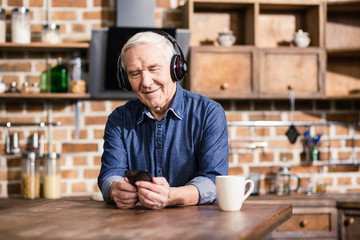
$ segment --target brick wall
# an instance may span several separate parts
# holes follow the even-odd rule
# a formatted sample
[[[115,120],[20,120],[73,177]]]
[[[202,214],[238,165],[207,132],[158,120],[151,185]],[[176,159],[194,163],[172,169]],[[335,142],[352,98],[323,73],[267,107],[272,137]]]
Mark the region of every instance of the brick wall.
[[[61,153],[62,196],[88,195],[98,191],[96,180],[99,171],[103,140],[102,139],[104,126],[109,113],[118,106],[123,104],[123,101],[80,101],[81,111],[79,126],[79,140],[75,136],[75,102],[68,100],[46,102],[41,100],[0,100],[0,122],[20,122],[61,121],[62,126],[49,128],[33,127],[12,127],[8,130],[4,127],[0,129],[0,176],[0,197],[20,196],[21,156],[5,156],[5,139],[8,134],[18,131],[21,147],[26,145],[28,136],[37,131],[45,137],[45,150],[46,152],[50,132],[52,150]],[[302,187],[308,183],[310,169],[317,173],[330,157],[332,162],[349,163],[360,159],[360,127],[333,125],[331,126],[296,127],[302,135],[308,129],[312,134],[323,132],[321,150],[321,161],[308,165],[302,156],[303,148],[300,136],[294,145],[290,144],[285,135],[287,127],[229,127],[230,145],[230,174],[240,174],[247,175],[251,172],[261,172],[261,193],[269,192],[268,181],[282,164],[284,156],[294,172],[300,176]],[[51,0],[50,19],[60,24],[62,40],[67,41],[82,41],[91,39],[91,28],[111,26],[115,19],[115,0],[83,0],[75,1]],[[330,121],[359,121],[360,100],[328,101],[296,100],[295,121],[325,122]],[[243,101],[221,101],[222,105],[226,111],[228,121],[250,121],[261,120],[290,121],[289,101],[284,100],[263,101],[259,100]],[[24,81],[39,82],[41,72],[46,68],[45,53],[37,52],[16,52],[2,51],[0,55],[0,75],[7,84],[15,80],[20,86]],[[325,178],[328,192],[360,192],[360,177],[359,166],[330,166]],[[0,5],[6,9],[9,30],[11,9],[18,6],[28,6],[31,11],[32,41],[39,41],[41,26],[46,21],[46,0],[0,0]],[[178,5],[183,1],[157,0],[156,27],[177,27],[181,18],[180,10],[171,8]],[[250,148],[243,144],[262,141],[268,145],[264,147]],[[55,55],[50,55],[51,63],[55,64]],[[64,58],[72,58],[71,53],[64,53]],[[11,34],[8,30],[8,42]]]

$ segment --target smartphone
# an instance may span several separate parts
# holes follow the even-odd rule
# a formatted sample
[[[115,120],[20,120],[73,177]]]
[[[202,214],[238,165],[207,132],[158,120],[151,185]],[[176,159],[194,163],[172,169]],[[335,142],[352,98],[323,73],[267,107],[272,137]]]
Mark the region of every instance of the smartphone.
[[[125,172],[125,175],[128,179],[130,184],[131,184],[136,187],[135,182],[140,181],[152,181],[152,179],[149,172],[146,170],[130,170]]]

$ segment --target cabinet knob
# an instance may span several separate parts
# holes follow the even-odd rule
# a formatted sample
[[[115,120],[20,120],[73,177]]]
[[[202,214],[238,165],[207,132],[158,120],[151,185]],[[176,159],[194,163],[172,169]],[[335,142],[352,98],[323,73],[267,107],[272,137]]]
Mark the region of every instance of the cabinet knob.
[[[222,89],[220,90],[224,90],[228,89],[229,85],[226,81],[225,83],[221,84],[220,88]]]
[[[299,225],[301,228],[305,228],[307,226],[308,222],[306,219],[304,220],[302,220],[299,224]]]
[[[352,216],[351,218],[345,220],[344,222],[344,226],[346,227],[351,225],[354,224],[355,220]]]

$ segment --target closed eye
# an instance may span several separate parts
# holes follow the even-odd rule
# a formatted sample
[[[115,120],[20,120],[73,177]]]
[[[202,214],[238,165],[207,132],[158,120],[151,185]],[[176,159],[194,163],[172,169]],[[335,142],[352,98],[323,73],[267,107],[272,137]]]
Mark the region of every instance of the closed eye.
[[[140,76],[141,72],[142,71],[130,71],[129,74],[130,78],[136,78]]]
[[[158,66],[153,66],[149,68],[149,71],[152,72],[156,72],[160,71],[161,68]]]

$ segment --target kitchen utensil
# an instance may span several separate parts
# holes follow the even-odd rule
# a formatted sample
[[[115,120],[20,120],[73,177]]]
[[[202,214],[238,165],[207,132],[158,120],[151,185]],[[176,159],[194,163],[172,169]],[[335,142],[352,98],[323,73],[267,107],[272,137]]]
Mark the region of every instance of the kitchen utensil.
[[[323,134],[324,133],[317,133],[315,137],[313,139],[314,146],[317,146],[319,144],[321,137]]]
[[[295,110],[295,93],[291,86],[288,86],[290,103],[291,104],[291,108],[290,119],[292,123],[288,130],[287,129],[286,135],[288,138],[291,144],[294,144],[296,141],[299,135],[299,134],[295,127],[293,123],[293,121],[294,123],[293,114]]]
[[[10,148],[10,152],[8,153],[13,154],[20,153],[19,140],[18,133],[16,132],[11,135],[10,136],[9,140],[10,146],[9,144]]]
[[[296,141],[299,135],[300,135],[296,129],[294,125],[291,125],[288,130],[287,129],[286,135],[288,138],[291,144],[294,144]]]
[[[278,172],[276,178],[276,192],[278,196],[286,196],[290,195],[290,192],[293,191],[297,191],[300,185],[300,179],[297,175],[293,174],[291,174],[291,170],[290,167],[285,166],[280,168],[279,167]],[[291,187],[291,179],[295,179],[296,184],[295,187]]]

